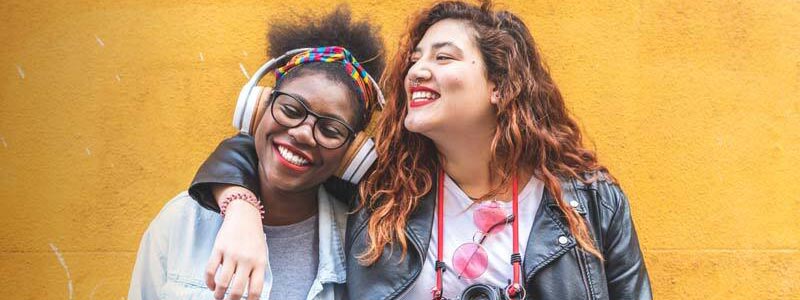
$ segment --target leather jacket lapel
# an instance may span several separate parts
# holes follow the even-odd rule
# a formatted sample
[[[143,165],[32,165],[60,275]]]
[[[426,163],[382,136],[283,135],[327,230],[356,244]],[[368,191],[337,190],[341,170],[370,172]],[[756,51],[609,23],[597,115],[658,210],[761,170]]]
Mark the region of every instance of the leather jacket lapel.
[[[417,207],[408,218],[405,230],[409,240],[408,251],[404,259],[400,260],[401,251],[398,242],[386,247],[381,258],[374,264],[370,266],[361,266],[354,256],[366,249],[368,240],[366,230],[369,215],[367,211],[361,210],[350,218],[348,226],[348,248],[347,293],[349,299],[362,299],[366,296],[370,299],[396,299],[405,292],[414,284],[422,269],[430,241],[436,204],[436,188],[422,197]]]
[[[419,266],[411,272],[407,280],[402,286],[401,290],[395,292],[398,296],[403,294],[408,291],[417,279],[424,266],[431,238],[437,198],[434,196],[438,194],[436,186],[432,190],[422,197],[416,209],[412,212],[407,221],[406,230],[410,243],[408,254],[409,256],[418,255]],[[393,297],[394,300],[399,297]]]
[[[558,257],[569,251],[576,245],[576,241],[570,233],[567,225],[563,223],[561,213],[549,191],[545,189],[543,194],[543,198],[534,220],[524,256],[523,262],[523,266],[526,276],[526,282],[531,280],[537,271],[544,267]],[[565,190],[564,196],[566,200],[567,194]]]
[[[422,256],[421,259],[424,263],[430,242],[432,231],[437,199],[436,199],[435,195],[437,195],[437,187],[434,187],[431,192],[422,197],[416,210],[409,216],[406,228],[412,243],[418,249]]]

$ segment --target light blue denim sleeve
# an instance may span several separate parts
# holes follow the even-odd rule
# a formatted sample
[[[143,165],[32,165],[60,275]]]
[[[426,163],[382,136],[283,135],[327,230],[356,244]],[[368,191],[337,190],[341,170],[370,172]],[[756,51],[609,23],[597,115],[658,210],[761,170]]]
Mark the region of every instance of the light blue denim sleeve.
[[[192,201],[185,192],[168,201],[149,225],[141,240],[133,272],[128,296],[128,300],[142,300],[161,299],[164,294],[164,289],[168,280],[168,267],[170,251],[170,246],[172,242],[171,233],[186,214],[186,208],[180,204]]]
[[[138,300],[159,299],[160,290],[164,285],[166,281],[166,264],[165,258],[168,239],[167,235],[159,225],[159,218],[156,218],[150,225],[143,235],[138,252],[132,276],[131,283],[128,295],[128,300]]]
[[[184,300],[213,300],[213,293],[205,285],[205,267],[212,251],[215,240],[223,221],[219,214],[202,208],[184,191],[167,203],[151,223],[142,238],[134,268],[128,296],[129,300],[179,299]],[[328,205],[320,205],[320,244],[325,250],[320,250],[321,257],[315,286],[309,293],[308,299],[334,299],[334,286],[345,284],[344,256],[342,240],[347,208],[332,209],[331,204],[336,200],[329,200],[325,195],[319,199]],[[278,299],[279,295],[271,296],[273,275],[268,259],[260,299]]]

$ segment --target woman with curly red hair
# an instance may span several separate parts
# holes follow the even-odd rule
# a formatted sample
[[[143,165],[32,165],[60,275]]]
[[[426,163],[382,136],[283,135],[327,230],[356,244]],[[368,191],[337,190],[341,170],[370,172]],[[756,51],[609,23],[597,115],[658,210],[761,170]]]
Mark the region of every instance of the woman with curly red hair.
[[[360,186],[354,214],[349,218],[345,252],[347,256],[347,291],[350,299],[502,299],[651,299],[650,284],[625,195],[593,153],[582,145],[580,129],[567,110],[562,96],[545,67],[528,27],[512,12],[493,10],[487,1],[479,7],[455,0],[436,4],[415,16],[382,80],[387,101],[375,135],[377,163]],[[227,143],[207,165],[233,165],[224,155],[246,152],[243,146]],[[205,179],[223,175],[203,168],[197,175]],[[218,188],[218,196],[241,187]],[[235,184],[254,189],[243,182]],[[245,174],[252,171],[238,167]],[[194,187],[210,184],[208,180]]]

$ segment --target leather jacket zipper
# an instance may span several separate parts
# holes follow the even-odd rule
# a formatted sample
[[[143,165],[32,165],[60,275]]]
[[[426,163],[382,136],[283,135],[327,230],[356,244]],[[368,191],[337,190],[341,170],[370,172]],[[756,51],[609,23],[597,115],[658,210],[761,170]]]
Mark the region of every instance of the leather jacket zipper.
[[[584,260],[585,258],[581,252],[580,253],[579,247],[574,247],[573,250],[576,256],[579,268],[581,275],[582,282],[583,282],[586,294],[586,299],[592,299],[593,295],[591,294],[591,290],[588,283],[588,273],[586,270],[586,264]]]

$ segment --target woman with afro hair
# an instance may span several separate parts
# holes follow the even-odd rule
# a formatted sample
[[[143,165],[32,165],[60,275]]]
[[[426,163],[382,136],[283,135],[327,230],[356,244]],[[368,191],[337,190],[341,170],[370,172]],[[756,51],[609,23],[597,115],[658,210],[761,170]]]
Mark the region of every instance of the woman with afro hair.
[[[340,166],[353,139],[369,122],[380,91],[370,84],[371,74],[380,75],[384,66],[381,58],[382,44],[375,27],[366,22],[352,22],[347,7],[340,7],[317,20],[282,21],[271,24],[268,36],[270,57],[278,57],[291,50],[304,48],[277,70],[274,88],[265,88],[260,96],[265,106],[257,111],[251,135],[241,134],[231,139],[249,145],[248,162],[259,167],[250,178],[259,191],[255,197],[242,194],[217,194],[223,204],[217,207],[210,189],[197,189],[191,194],[183,192],[167,203],[145,232],[140,245],[127,299],[266,299],[342,299],[341,287],[345,282],[345,259],[342,248],[349,207],[323,186]],[[249,237],[234,243],[228,241],[240,236]],[[237,254],[237,249],[257,250]],[[224,218],[226,212],[238,218]],[[254,212],[254,218],[241,217]],[[254,229],[242,231],[237,228]]]

